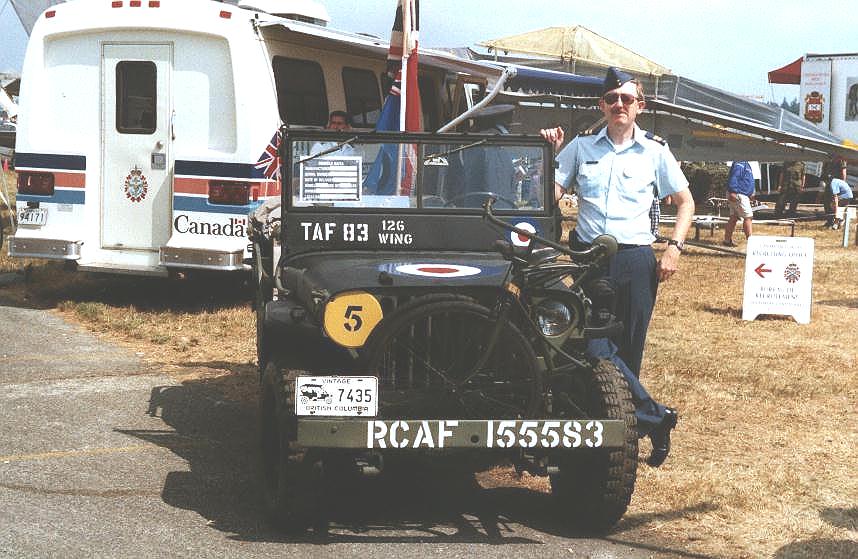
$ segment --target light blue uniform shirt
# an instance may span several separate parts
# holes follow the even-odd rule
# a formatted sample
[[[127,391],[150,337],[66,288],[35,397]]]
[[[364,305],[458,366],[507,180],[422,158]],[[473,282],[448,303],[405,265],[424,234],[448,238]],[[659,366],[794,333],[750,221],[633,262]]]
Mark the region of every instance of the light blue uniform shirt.
[[[655,195],[660,199],[685,189],[688,183],[677,162],[667,146],[656,140],[647,138],[644,131],[635,125],[633,140],[617,148],[607,135],[607,128],[592,136],[578,136],[557,155],[559,166],[555,175],[555,180],[566,189],[575,186],[579,201],[577,235],[583,242],[590,242],[600,234],[611,234],[621,244],[649,245],[655,241],[649,214]]]
[[[847,182],[841,179],[837,178],[833,178],[831,181],[831,188],[833,195],[838,196],[843,199],[849,199],[853,198],[853,192]]]

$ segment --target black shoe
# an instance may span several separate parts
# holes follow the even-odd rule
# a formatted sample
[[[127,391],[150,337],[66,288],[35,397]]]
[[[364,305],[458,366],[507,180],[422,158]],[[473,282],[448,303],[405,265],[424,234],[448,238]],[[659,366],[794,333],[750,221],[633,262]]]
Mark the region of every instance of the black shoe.
[[[676,427],[678,420],[678,411],[671,408],[666,408],[664,416],[660,424],[651,431],[649,435],[652,442],[652,452],[650,456],[647,460],[647,464],[653,467],[659,467],[666,459],[670,451],[671,444],[670,437],[671,431]]]

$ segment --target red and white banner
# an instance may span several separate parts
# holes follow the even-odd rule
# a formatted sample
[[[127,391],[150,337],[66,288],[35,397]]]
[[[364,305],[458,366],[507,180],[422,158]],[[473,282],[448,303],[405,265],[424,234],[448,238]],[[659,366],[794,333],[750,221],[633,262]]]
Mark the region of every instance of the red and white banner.
[[[802,117],[826,130],[829,130],[831,107],[831,93],[832,63],[830,59],[822,60],[806,60],[802,64],[802,73],[800,91],[800,113]]]

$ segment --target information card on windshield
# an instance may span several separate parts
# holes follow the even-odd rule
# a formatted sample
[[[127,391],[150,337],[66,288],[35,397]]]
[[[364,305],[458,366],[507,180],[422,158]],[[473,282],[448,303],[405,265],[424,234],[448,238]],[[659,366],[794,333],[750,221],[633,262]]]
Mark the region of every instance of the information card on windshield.
[[[309,159],[300,164],[300,198],[301,202],[318,203],[349,202],[360,201],[361,195],[362,171],[361,166],[362,158],[358,156],[326,156]]]

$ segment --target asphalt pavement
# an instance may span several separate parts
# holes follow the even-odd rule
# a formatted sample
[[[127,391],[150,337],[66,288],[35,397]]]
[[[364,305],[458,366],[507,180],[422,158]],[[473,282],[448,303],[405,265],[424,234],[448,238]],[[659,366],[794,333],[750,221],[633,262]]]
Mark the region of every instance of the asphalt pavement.
[[[644,543],[629,543],[620,533],[603,540],[578,537],[547,513],[547,496],[517,488],[483,489],[472,482],[454,482],[445,477],[417,478],[395,487],[369,482],[345,493],[327,495],[334,518],[327,539],[293,539],[273,530],[262,515],[257,477],[255,412],[251,407],[227,400],[212,382],[190,381],[181,384],[143,362],[134,352],[111,344],[61,320],[54,312],[0,305],[0,557],[264,557],[284,555],[306,558],[339,557],[528,557],[576,557],[629,559],[671,556],[668,549]]]

